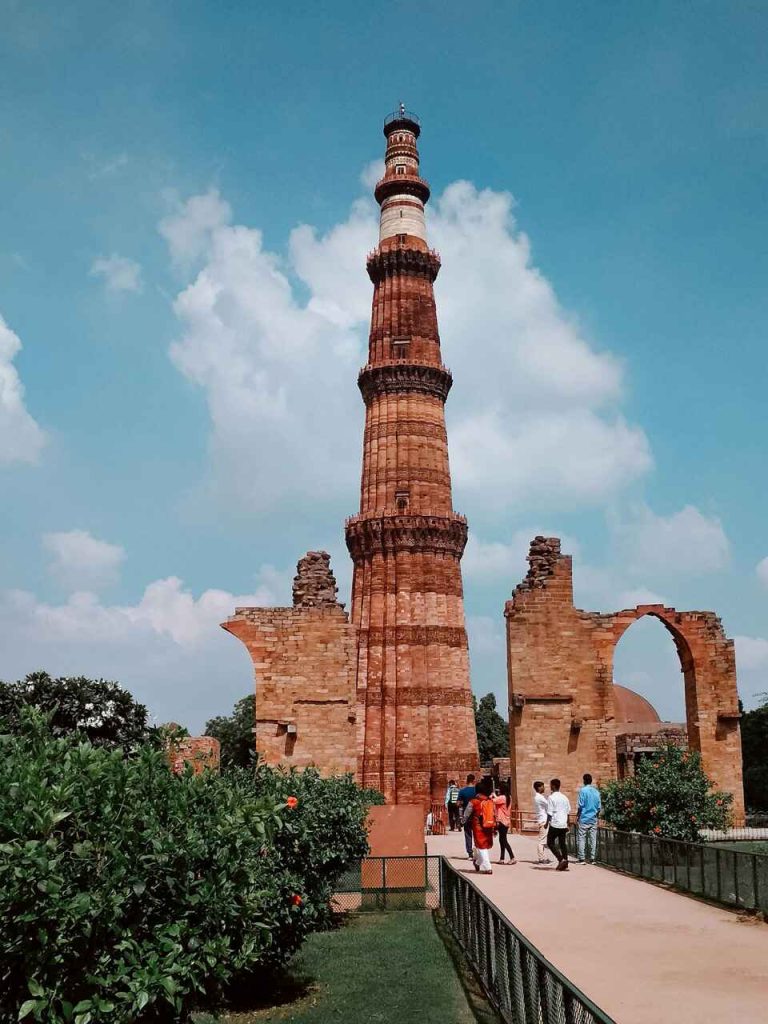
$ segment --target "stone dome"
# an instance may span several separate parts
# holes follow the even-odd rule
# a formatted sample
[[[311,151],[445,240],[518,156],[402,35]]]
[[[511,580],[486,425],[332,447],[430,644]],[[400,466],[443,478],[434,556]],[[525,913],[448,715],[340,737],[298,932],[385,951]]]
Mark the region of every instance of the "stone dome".
[[[617,683],[614,683],[615,713],[615,722],[661,723],[661,719],[658,713],[648,700],[635,692]]]

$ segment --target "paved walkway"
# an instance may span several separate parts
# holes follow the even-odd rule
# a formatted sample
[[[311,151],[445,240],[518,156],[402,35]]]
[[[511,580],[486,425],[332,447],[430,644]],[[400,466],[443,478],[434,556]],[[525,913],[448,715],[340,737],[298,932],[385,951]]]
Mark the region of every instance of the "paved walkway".
[[[493,876],[478,876],[466,859],[461,832],[428,839],[429,853],[448,855],[518,928],[569,979],[619,1024],[716,1024],[739,1021],[748,1024],[768,1023],[768,925],[597,866],[572,865],[568,873],[535,865],[536,843],[527,837],[509,836],[519,864],[501,867],[495,863],[499,847],[493,850]]]

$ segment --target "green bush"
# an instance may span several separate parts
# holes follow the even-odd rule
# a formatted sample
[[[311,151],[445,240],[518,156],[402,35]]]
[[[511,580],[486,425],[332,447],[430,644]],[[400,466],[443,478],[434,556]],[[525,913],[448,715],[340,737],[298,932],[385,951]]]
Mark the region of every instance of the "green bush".
[[[323,779],[314,768],[285,771],[260,766],[251,776],[256,792],[262,797],[271,799],[280,806],[292,797],[298,801],[291,814],[285,817],[282,829],[274,838],[274,852],[277,870],[303,879],[303,894],[305,898],[305,914],[315,928],[325,926],[330,916],[329,901],[334,883],[349,864],[366,856],[369,850],[365,825],[369,808],[372,804],[383,803],[383,797],[376,791],[359,789],[351,775]]]
[[[19,733],[0,738],[0,1023],[21,1019],[78,1024],[176,1020],[216,997],[242,973],[283,964],[308,932],[328,916],[323,902],[347,860],[365,853],[364,797],[349,780],[325,782],[311,773],[299,777],[277,772],[172,775],[163,752],[145,747],[128,759],[122,751],[99,748],[74,736],[52,737],[40,715],[26,712]],[[337,798],[347,795],[345,809],[333,810]],[[286,796],[297,796],[296,808],[287,807]]]
[[[641,760],[635,776],[621,781],[610,781],[601,789],[605,822],[623,831],[634,831],[667,838],[697,841],[702,828],[722,829],[729,826],[732,794],[714,790],[711,782],[702,770],[700,754],[668,744],[650,757]]]

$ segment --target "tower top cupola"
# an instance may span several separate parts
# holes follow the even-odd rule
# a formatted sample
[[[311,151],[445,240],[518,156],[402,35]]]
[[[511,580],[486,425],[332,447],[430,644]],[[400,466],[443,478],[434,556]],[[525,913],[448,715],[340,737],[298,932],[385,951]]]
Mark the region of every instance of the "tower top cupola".
[[[384,120],[384,133],[386,137],[385,168],[384,175],[376,184],[374,195],[381,208],[379,243],[398,238],[401,244],[407,238],[414,240],[417,247],[426,248],[426,230],[424,218],[424,206],[430,195],[429,185],[420,175],[417,141],[420,131],[419,117],[400,104],[399,108]]]

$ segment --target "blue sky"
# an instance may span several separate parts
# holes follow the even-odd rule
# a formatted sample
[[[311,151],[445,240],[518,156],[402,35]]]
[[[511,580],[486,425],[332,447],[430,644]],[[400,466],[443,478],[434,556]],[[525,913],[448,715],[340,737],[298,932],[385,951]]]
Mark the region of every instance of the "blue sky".
[[[527,539],[538,531],[559,533],[575,557],[577,599],[583,607],[609,610],[654,594],[679,608],[714,608],[737,643],[741,692],[747,704],[768,687],[768,534],[765,522],[766,159],[768,154],[767,8],[755,3],[350,4],[32,3],[0,1],[0,144],[0,489],[0,679],[38,668],[116,677],[149,704],[154,716],[199,726],[251,687],[246,653],[216,625],[239,598],[287,604],[296,559],[310,547],[327,547],[343,587],[350,576],[341,521],[356,510],[362,415],[354,378],[364,353],[370,292],[363,257],[376,239],[370,183],[383,150],[381,119],[402,98],[423,118],[422,167],[433,188],[429,231],[444,260],[437,292],[445,357],[457,380],[447,407],[457,507],[471,518],[465,576],[475,689],[505,695],[502,604],[522,574]],[[653,699],[666,718],[682,715],[682,688],[671,639],[646,619],[628,632],[617,653],[617,677]]]

